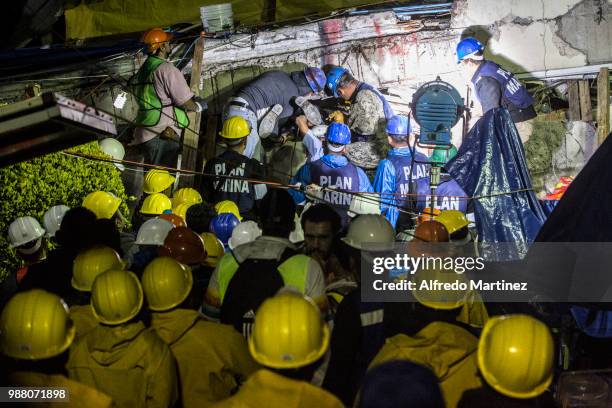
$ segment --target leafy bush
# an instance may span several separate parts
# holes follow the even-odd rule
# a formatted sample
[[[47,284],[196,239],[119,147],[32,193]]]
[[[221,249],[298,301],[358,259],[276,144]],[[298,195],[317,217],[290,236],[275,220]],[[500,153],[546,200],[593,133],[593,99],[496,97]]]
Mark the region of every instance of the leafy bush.
[[[21,263],[14,250],[9,247],[8,230],[10,223],[18,217],[29,215],[38,219],[41,224],[43,215],[49,207],[61,204],[71,207],[80,206],[85,195],[93,191],[100,190],[111,192],[124,200],[120,210],[127,215],[126,196],[120,173],[113,164],[69,156],[58,152],[0,169],[0,283],[9,272],[18,269]],[[93,142],[67,150],[90,155],[107,157],[98,147],[97,143]]]

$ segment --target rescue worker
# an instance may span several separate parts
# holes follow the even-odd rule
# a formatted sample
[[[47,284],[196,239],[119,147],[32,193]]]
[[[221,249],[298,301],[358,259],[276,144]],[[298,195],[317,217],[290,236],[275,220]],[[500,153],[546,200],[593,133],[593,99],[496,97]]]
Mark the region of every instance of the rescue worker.
[[[306,97],[320,93],[325,89],[326,77],[322,70],[316,67],[307,67],[302,71],[296,71],[289,74],[281,71],[270,71],[263,73],[243,87],[234,97],[230,98],[224,112],[224,121],[233,116],[243,117],[250,125],[244,156],[263,162],[263,152],[260,139],[266,139],[271,136],[275,140],[280,134],[279,129],[293,116],[297,106],[294,99],[301,96]]]
[[[167,343],[177,361],[182,400],[182,407],[209,407],[213,402],[228,398],[258,367],[249,354],[245,339],[230,326],[205,321],[197,311],[183,307],[192,293],[193,283],[192,274],[188,267],[171,258],[161,257],[156,259],[147,266],[141,278],[143,289],[149,308],[152,312],[151,326],[163,341]]]
[[[295,122],[301,135],[303,136],[302,143],[303,143],[307,153],[307,161],[312,162],[318,160],[324,155],[324,151],[323,147],[325,139],[325,135],[328,127],[324,125],[318,125],[311,128],[310,124],[305,115],[301,115],[296,118]]]
[[[300,221],[304,236],[303,252],[317,261],[322,268],[328,283],[336,279],[342,277],[339,271],[338,262],[333,251],[333,247],[334,243],[337,238],[341,228],[341,220],[338,214],[329,205],[321,203],[313,205],[303,212]]]
[[[143,302],[143,292],[138,278],[131,272],[119,270],[109,270],[97,276],[92,288],[91,306],[99,324],[94,330],[75,342],[70,351],[70,356],[66,366],[70,378],[88,385],[94,386],[112,397],[115,405],[119,407],[140,407],[151,406],[166,407],[173,406],[178,398],[176,363],[168,346],[157,336],[153,330],[146,327],[139,317]]]
[[[134,223],[137,230],[145,220],[142,215],[135,210],[142,208],[144,200],[147,199],[148,195],[159,193],[169,194],[171,188],[175,181],[175,177],[166,170],[156,169],[149,169],[144,176],[143,191],[147,195],[142,195],[138,201],[132,201],[128,206],[132,215],[133,213],[133,225]]]
[[[475,97],[481,106],[483,115],[493,108],[503,107],[508,110],[515,124],[521,139],[524,144],[532,133],[532,119],[536,117],[536,112],[533,105],[534,100],[523,85],[514,77],[512,73],[504,69],[497,64],[484,58],[484,45],[474,38],[465,38],[458,43],[456,51],[458,63],[467,81],[469,81],[474,90]]]
[[[382,132],[386,123],[394,116],[393,110],[385,98],[376,88],[369,84],[357,81],[344,67],[333,67],[327,75],[327,79],[326,86],[332,95],[351,102],[350,114],[346,122],[351,131],[352,137],[352,142],[363,142],[368,141],[374,137],[378,132]]]
[[[344,154],[346,146],[350,143],[351,133],[347,125],[339,123],[333,123],[328,126],[326,137],[326,154],[317,161],[304,164],[290,183],[305,186],[314,184],[316,192],[311,196],[329,204],[337,211],[341,218],[343,226],[347,224],[349,218],[347,212],[352,201],[353,193],[362,192],[373,192],[369,179],[362,169],[349,162]],[[289,190],[297,205],[305,205],[307,197],[301,191]]]
[[[16,218],[9,226],[8,233],[9,242],[10,247],[15,248],[18,256],[24,261],[25,265],[18,270],[10,274],[7,278],[7,282],[3,282],[2,287],[2,304],[8,300],[17,289],[28,272],[34,265],[45,260],[47,256],[47,246],[45,237],[46,231],[34,217],[28,216]]]
[[[232,324],[247,337],[249,333],[255,309],[267,298],[273,296],[282,286],[289,286],[313,299],[323,313],[327,308],[327,300],[325,294],[325,280],[319,264],[312,258],[298,253],[297,249],[288,239],[291,232],[295,227],[295,204],[287,192],[280,189],[272,189],[264,198],[259,214],[260,226],[263,234],[250,243],[239,246],[222,257],[214,272],[206,292],[204,311],[208,317]]]
[[[462,408],[497,407],[533,407],[552,408],[557,406],[549,389],[554,375],[553,366],[555,359],[555,345],[549,329],[544,323],[530,316],[517,314],[492,317],[485,325],[478,344],[478,370],[486,383],[479,389],[466,391],[460,401],[458,406]]]
[[[92,233],[95,229],[96,221],[96,215],[91,211],[83,207],[76,207],[71,209],[64,215],[60,228],[54,235],[58,246],[50,252],[45,260],[28,266],[19,284],[19,290],[26,290],[39,288],[55,294],[70,302],[70,298],[73,292],[71,285],[73,262],[79,252],[92,246],[94,238]],[[4,283],[12,281],[16,284],[15,276],[9,275]]]
[[[381,212],[398,232],[412,227],[412,221],[410,213],[400,211],[414,211],[414,198],[407,194],[417,194],[416,181],[422,179],[429,183],[429,168],[427,156],[419,152],[415,152],[414,157],[409,144],[409,139],[411,132],[410,119],[400,114],[389,119],[386,125],[387,140],[392,149],[388,153],[387,157],[379,162],[374,180],[374,190],[381,195]]]
[[[43,222],[44,228],[46,232],[46,236],[50,239],[54,238],[55,234],[60,228],[62,220],[67,211],[70,210],[70,207],[63,205],[56,205],[48,209],[43,216]]]
[[[358,287],[351,292],[345,295],[339,305],[334,320],[334,327],[330,345],[331,355],[326,375],[322,386],[342,400],[345,405],[352,406],[369,363],[383,345],[386,337],[388,315],[385,309],[388,304],[361,302],[361,289]],[[359,283],[362,257],[362,252],[375,246],[392,250],[395,240],[395,231],[383,215],[359,215],[351,221],[346,236],[342,238],[343,245],[338,248],[337,254],[341,264],[345,270],[353,272],[354,280]]]
[[[477,355],[478,339],[473,333],[472,327],[460,321],[460,317],[466,309],[471,295],[470,291],[458,289],[454,290],[430,290],[422,284],[434,280],[443,283],[450,283],[458,281],[467,284],[466,277],[453,271],[426,269],[419,269],[414,275],[415,289],[411,293],[418,303],[406,304],[412,306],[412,311],[395,314],[395,325],[401,329],[400,333],[387,338],[384,345],[371,362],[370,368],[385,362],[395,360],[406,360],[423,365],[432,370],[438,379],[443,394],[446,407],[455,408],[466,390],[480,388],[482,383],[477,371]]]
[[[435,197],[432,198],[430,180],[425,178],[417,180],[416,191],[418,195],[416,206],[418,211],[422,212],[426,209],[430,209],[432,199],[434,199],[434,208],[441,211],[448,210],[454,210],[466,213],[468,210],[469,199],[464,191],[459,185],[450,175],[442,173],[440,177],[440,181],[435,190]]]
[[[146,221],[142,225],[138,230],[135,243],[138,247],[138,251],[134,254],[130,268],[135,273],[140,276],[145,268],[157,255],[157,251],[158,247],[163,245],[169,231],[175,227],[170,221],[160,218],[154,218]]]
[[[329,329],[320,316],[318,308],[309,298],[290,291],[284,291],[266,300],[257,311],[252,335],[249,339],[249,350],[255,361],[265,367],[251,375],[235,395],[213,406],[216,407],[242,407],[246,406],[278,408],[305,407],[343,407],[342,403],[330,393],[309,383],[327,350],[329,345]]]
[[[227,150],[206,163],[204,170],[205,174],[212,174],[216,176],[230,176],[217,178],[207,177],[203,184],[205,197],[211,202],[219,202],[225,200],[232,201],[237,204],[241,214],[247,216],[253,214],[256,210],[257,203],[262,199],[266,192],[266,185],[249,182],[240,178],[246,178],[263,180],[265,173],[264,167],[260,162],[245,155],[245,150],[247,138],[251,131],[250,126],[246,120],[239,116],[232,116],[225,121],[220,135],[228,146]]]
[[[142,40],[146,47],[147,58],[134,77],[129,80],[129,84],[136,99],[139,109],[135,122],[137,126],[131,146],[143,157],[144,163],[172,167],[176,167],[180,145],[179,141],[183,130],[188,127],[189,121],[186,111],[202,112],[208,108],[206,102],[193,94],[180,70],[167,60],[172,49],[171,43],[173,35],[158,28],[153,28],[144,34]]]
[[[92,387],[75,381],[66,377],[64,366],[68,357],[68,350],[75,338],[75,328],[70,319],[67,306],[58,296],[40,289],[35,289],[15,295],[2,310],[0,317],[0,351],[11,360],[3,360],[3,368],[7,376],[3,385],[14,387],[30,387],[37,388],[50,387],[55,390],[65,389],[63,407],[110,407],[113,402],[110,396]]]
[[[204,202],[192,205],[188,208],[185,221],[194,232],[201,234],[205,232],[209,232],[210,221],[216,214],[214,208],[211,204]]]
[[[92,285],[96,277],[107,270],[114,269],[124,269],[125,265],[116,251],[108,247],[100,246],[83,251],[76,256],[72,269],[72,276],[71,283],[72,287],[77,293],[71,298],[70,316],[75,326],[77,339],[91,331],[97,326],[98,322],[90,306]]]

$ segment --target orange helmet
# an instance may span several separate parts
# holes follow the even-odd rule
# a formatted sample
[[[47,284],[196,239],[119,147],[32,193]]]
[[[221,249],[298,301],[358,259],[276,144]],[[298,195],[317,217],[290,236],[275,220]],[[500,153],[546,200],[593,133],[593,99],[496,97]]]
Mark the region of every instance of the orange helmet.
[[[170,213],[164,213],[160,215],[159,214],[158,218],[164,219],[170,222],[176,227],[185,227],[186,225],[185,221],[178,215]]]
[[[142,39],[143,43],[147,44],[147,52],[151,53],[155,52],[162,44],[169,41],[173,39],[173,34],[169,33],[158,27],[149,30],[143,34]]]
[[[416,229],[414,235],[416,239],[426,242],[449,242],[449,236],[448,232],[442,223],[434,220],[429,220],[421,223]]]

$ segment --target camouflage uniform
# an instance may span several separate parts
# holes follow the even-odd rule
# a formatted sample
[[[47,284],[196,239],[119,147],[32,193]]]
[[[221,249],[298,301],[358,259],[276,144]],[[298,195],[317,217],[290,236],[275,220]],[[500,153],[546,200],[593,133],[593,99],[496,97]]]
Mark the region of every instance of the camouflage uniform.
[[[360,90],[357,94],[351,108],[351,112],[347,122],[352,132],[364,135],[374,135],[380,130],[384,131],[385,122],[385,116],[383,104],[379,97],[373,92],[369,90]]]

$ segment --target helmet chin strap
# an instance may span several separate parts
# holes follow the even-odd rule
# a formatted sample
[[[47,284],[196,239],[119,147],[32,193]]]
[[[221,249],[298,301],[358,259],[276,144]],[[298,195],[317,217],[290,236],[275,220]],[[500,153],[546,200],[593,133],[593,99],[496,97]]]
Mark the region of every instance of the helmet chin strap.
[[[26,255],[30,255],[36,253],[41,247],[42,241],[42,237],[41,237],[36,240],[36,244],[31,248],[17,248],[17,251],[21,253]]]

